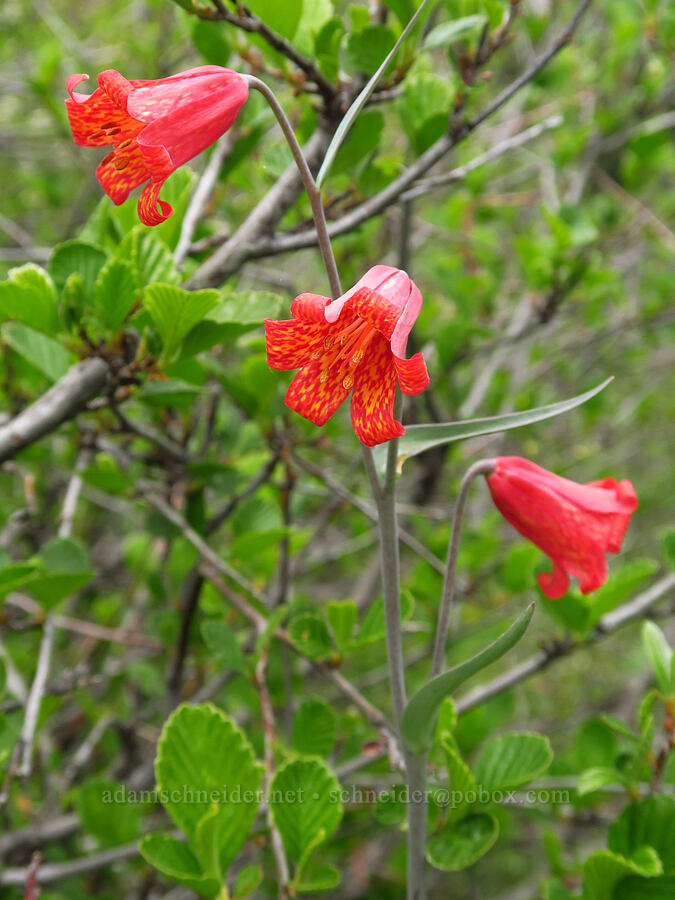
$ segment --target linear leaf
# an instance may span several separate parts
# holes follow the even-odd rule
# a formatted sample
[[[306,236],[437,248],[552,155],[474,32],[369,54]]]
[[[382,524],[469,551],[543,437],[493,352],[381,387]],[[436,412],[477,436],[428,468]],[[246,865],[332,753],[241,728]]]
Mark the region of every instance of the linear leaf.
[[[610,377],[591,390],[567,400],[528,410],[491,417],[480,418],[456,422],[438,424],[409,426],[399,441],[398,467],[399,471],[406,460],[431,448],[458,440],[507,430],[532,424],[561,414],[581,405],[603,390],[614,378]],[[387,445],[383,444],[376,448],[375,453],[376,462],[380,471],[384,471],[386,465]]]
[[[501,657],[518,642],[525,632],[533,615],[534,607],[533,602],[501,636],[476,655],[435,678],[422,687],[409,701],[404,711],[401,728],[402,738],[407,747],[415,753],[420,753],[431,744],[437,716],[442,701],[468,679]]]
[[[317,188],[321,186],[325,180],[332,166],[338,150],[345,139],[357,117],[371,95],[383,74],[404,40],[408,35],[430,0],[424,0],[404,29],[393,47],[377,70],[356,98],[341,121],[329,146],[316,179]]]

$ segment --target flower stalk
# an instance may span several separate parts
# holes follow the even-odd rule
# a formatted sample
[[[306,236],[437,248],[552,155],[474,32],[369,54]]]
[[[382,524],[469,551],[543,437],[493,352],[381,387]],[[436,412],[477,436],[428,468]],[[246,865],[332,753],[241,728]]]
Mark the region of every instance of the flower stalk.
[[[316,228],[319,245],[330,286],[331,295],[334,300],[342,294],[338,271],[327,227],[321,193],[310,170],[291,124],[273,92],[266,83],[251,74],[243,77],[251,88],[262,94],[270,106],[280,126],[292,153],[309,199]]]
[[[439,607],[431,677],[435,677],[442,672],[451,609],[456,589],[457,561],[461,528],[464,510],[469,489],[474,479],[480,475],[489,475],[495,468],[495,459],[484,459],[476,462],[468,469],[462,480],[456,502],[448,549],[444,582],[441,603]]]

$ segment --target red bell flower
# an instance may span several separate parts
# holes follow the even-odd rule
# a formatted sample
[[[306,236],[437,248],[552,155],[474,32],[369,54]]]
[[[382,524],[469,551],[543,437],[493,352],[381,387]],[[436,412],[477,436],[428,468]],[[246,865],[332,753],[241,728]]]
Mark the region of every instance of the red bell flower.
[[[265,323],[268,363],[272,368],[282,370],[301,369],[290,384],[285,400],[287,406],[320,427],[324,425],[352,390],[351,417],[357,437],[367,446],[373,446],[404,434],[404,427],[393,418],[393,405],[397,382],[405,394],[418,394],[427,387],[429,380],[425,362],[421,352],[405,360],[407,337],[418,315],[423,300],[419,289],[404,271],[379,264],[370,269],[353,288],[332,302],[328,297],[307,293],[297,296],[291,306],[292,319],[282,321],[267,319]]]
[[[217,140],[234,122],[248,95],[247,81],[234,71],[210,64],[157,80],[127,80],[115,70],[104,71],[97,77],[99,87],[90,95],[75,92],[75,87],[90,76],[76,73],[66,80],[70,98],[65,101],[75,143],[82,146],[99,146],[112,145],[113,149],[98,166],[96,175],[104,190],[117,206],[125,201],[130,191],[149,179],[139,198],[138,207],[139,218],[145,225],[158,225],[172,214],[172,206],[158,198],[165,179],[178,168]]]
[[[539,586],[547,597],[557,600],[568,591],[570,574],[579,579],[581,592],[586,594],[602,586],[608,577],[605,553],[618,553],[631,516],[638,503],[631,481],[610,478],[586,484],[579,484],[554,474],[525,459],[517,457],[500,457],[495,460],[495,469],[487,478],[492,497],[501,514],[523,535],[550,557],[553,563],[553,571],[538,575]]]

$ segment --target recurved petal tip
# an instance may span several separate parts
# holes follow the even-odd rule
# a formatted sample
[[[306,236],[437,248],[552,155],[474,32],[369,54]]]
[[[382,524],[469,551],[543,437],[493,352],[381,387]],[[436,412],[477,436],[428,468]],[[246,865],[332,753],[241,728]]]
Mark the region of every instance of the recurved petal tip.
[[[79,103],[83,103],[88,99],[90,95],[79,93],[74,90],[77,86],[79,84],[84,81],[89,79],[89,74],[79,73],[78,74],[74,74],[68,77],[66,84],[67,90],[72,100]]]

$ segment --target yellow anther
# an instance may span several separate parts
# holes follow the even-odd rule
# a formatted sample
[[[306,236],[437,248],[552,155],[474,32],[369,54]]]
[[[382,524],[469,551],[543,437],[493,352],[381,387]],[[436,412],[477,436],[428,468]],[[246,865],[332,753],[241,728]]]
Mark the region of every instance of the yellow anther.
[[[345,390],[349,390],[353,387],[354,383],[354,379],[353,375],[349,374],[342,380],[342,385]]]
[[[357,350],[352,357],[351,361],[353,365],[357,365],[364,359],[365,355],[365,351],[361,350]]]
[[[324,351],[320,348],[313,350],[310,357],[313,361],[318,359],[322,356],[323,352]]]
[[[331,335],[327,335],[324,339],[323,344],[325,349],[329,350],[333,347],[335,343],[335,338]]]
[[[325,384],[328,379],[328,372],[327,370],[323,370],[320,374],[319,379],[321,384]]]

